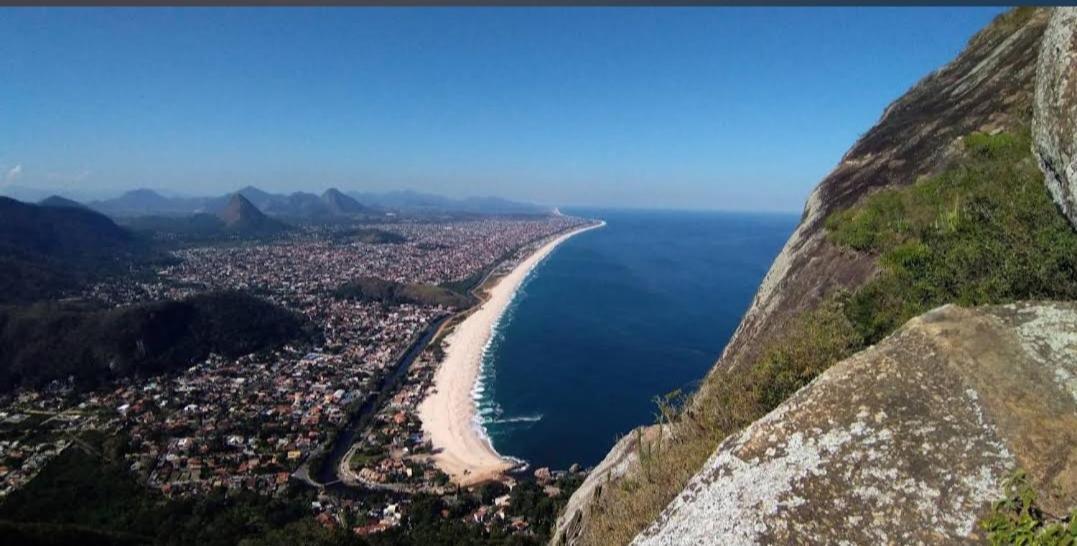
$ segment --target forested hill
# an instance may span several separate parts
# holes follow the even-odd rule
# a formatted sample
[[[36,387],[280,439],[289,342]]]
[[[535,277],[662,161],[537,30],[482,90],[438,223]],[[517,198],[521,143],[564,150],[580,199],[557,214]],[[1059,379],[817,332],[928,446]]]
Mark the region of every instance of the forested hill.
[[[33,205],[0,196],[0,299],[0,303],[23,302],[54,297],[75,289],[93,276],[126,269],[134,261],[153,256],[149,245],[103,215],[82,207]]]
[[[471,305],[472,301],[468,296],[443,287],[421,284],[407,284],[370,277],[364,277],[343,284],[334,291],[334,296],[344,299],[352,299],[362,301],[373,301],[391,304],[413,304],[420,305],[441,306],[460,309]]]
[[[5,251],[56,258],[70,258],[101,259],[130,250],[134,240],[131,234],[103,215],[81,207],[43,206],[25,203],[0,196],[0,216],[4,220],[0,227],[0,243]]]
[[[83,305],[51,302],[22,306],[0,307],[0,391],[19,386],[40,386],[53,380],[75,379],[81,386],[93,386],[112,378],[149,375],[185,368],[213,353],[232,358],[276,347],[309,335],[301,318],[264,300],[239,292],[205,293],[183,301],[167,301],[110,309],[93,308]]]

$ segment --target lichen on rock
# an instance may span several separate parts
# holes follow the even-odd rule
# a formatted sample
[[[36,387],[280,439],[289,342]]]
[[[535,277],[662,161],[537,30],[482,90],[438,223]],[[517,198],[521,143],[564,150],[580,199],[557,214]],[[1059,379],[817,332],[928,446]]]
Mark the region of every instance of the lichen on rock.
[[[1056,381],[1060,370],[1070,378],[1077,374],[1077,303],[1019,304],[972,309],[948,305],[914,319],[882,342],[836,365],[761,420],[723,442],[702,470],[650,528],[634,541],[642,546],[685,544],[948,544],[979,543],[985,538],[976,525],[1000,496],[1005,478],[1018,467],[1026,469],[1038,490],[1051,492],[1043,506],[1062,513],[1077,502],[1077,403],[1068,384]]]

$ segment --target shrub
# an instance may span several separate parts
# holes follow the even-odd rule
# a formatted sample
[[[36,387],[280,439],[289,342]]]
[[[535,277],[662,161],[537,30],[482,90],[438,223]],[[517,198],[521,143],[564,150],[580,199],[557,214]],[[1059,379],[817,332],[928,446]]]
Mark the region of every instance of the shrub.
[[[1077,543],[1077,508],[1064,518],[1053,520],[1041,511],[1036,504],[1037,494],[1028,481],[1024,472],[1019,471],[1006,481],[1006,497],[995,503],[990,514],[980,522],[981,528],[988,533],[988,539],[992,546],[1015,545],[1040,546],[1070,546]]]
[[[840,246],[878,255],[881,272],[875,279],[854,295],[849,309],[852,322],[868,343],[873,343],[916,314],[949,302],[967,305],[1011,302],[1020,299],[1077,299],[1077,239],[1072,228],[1054,205],[1043,183],[1043,177],[1032,158],[1029,132],[989,134],[974,133],[964,138],[965,154],[954,167],[907,188],[886,190],[870,197],[859,205],[831,216],[826,223],[830,240]]]

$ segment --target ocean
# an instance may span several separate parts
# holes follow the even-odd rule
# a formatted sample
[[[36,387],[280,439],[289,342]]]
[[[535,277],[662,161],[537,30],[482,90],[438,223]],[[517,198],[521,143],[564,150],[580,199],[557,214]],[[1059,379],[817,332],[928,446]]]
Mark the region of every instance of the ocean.
[[[638,425],[655,422],[655,397],[679,389],[691,391],[714,363],[747,308],[769,266],[796,225],[797,215],[683,211],[593,210],[578,209],[564,213],[605,220],[608,226],[569,238],[534,269],[499,322],[485,354],[480,382],[475,391],[480,421],[498,453],[527,461],[533,467],[567,468],[575,462],[587,467],[598,463],[617,439]]]

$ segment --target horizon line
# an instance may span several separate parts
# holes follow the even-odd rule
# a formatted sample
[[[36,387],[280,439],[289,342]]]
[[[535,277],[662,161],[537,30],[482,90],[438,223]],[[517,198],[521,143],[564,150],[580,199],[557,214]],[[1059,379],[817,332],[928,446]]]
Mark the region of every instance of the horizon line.
[[[93,199],[86,199],[70,197],[72,190],[56,188],[41,188],[32,186],[0,184],[0,195],[23,201],[5,193],[12,188],[48,194],[43,199],[54,196],[86,204],[118,198],[129,193],[139,191],[149,191],[170,199],[186,199],[215,198],[237,194],[246,189],[256,190],[272,195],[281,195],[285,196],[303,193],[319,196],[332,189],[346,194],[354,193],[359,194],[366,193],[373,194],[408,193],[438,197],[453,200],[484,199],[498,199],[511,202],[553,209],[590,209],[597,210],[707,212],[754,214],[773,214],[778,215],[801,214],[804,209],[727,208],[715,206],[639,205],[556,203],[548,203],[493,194],[477,194],[455,197],[444,194],[410,188],[403,188],[379,190],[365,190],[335,186],[329,186],[319,190],[266,190],[252,184],[214,194],[187,194],[164,188],[155,188],[143,186],[124,190],[118,189],[84,190],[85,193],[102,193],[116,192],[113,197],[100,197]]]

